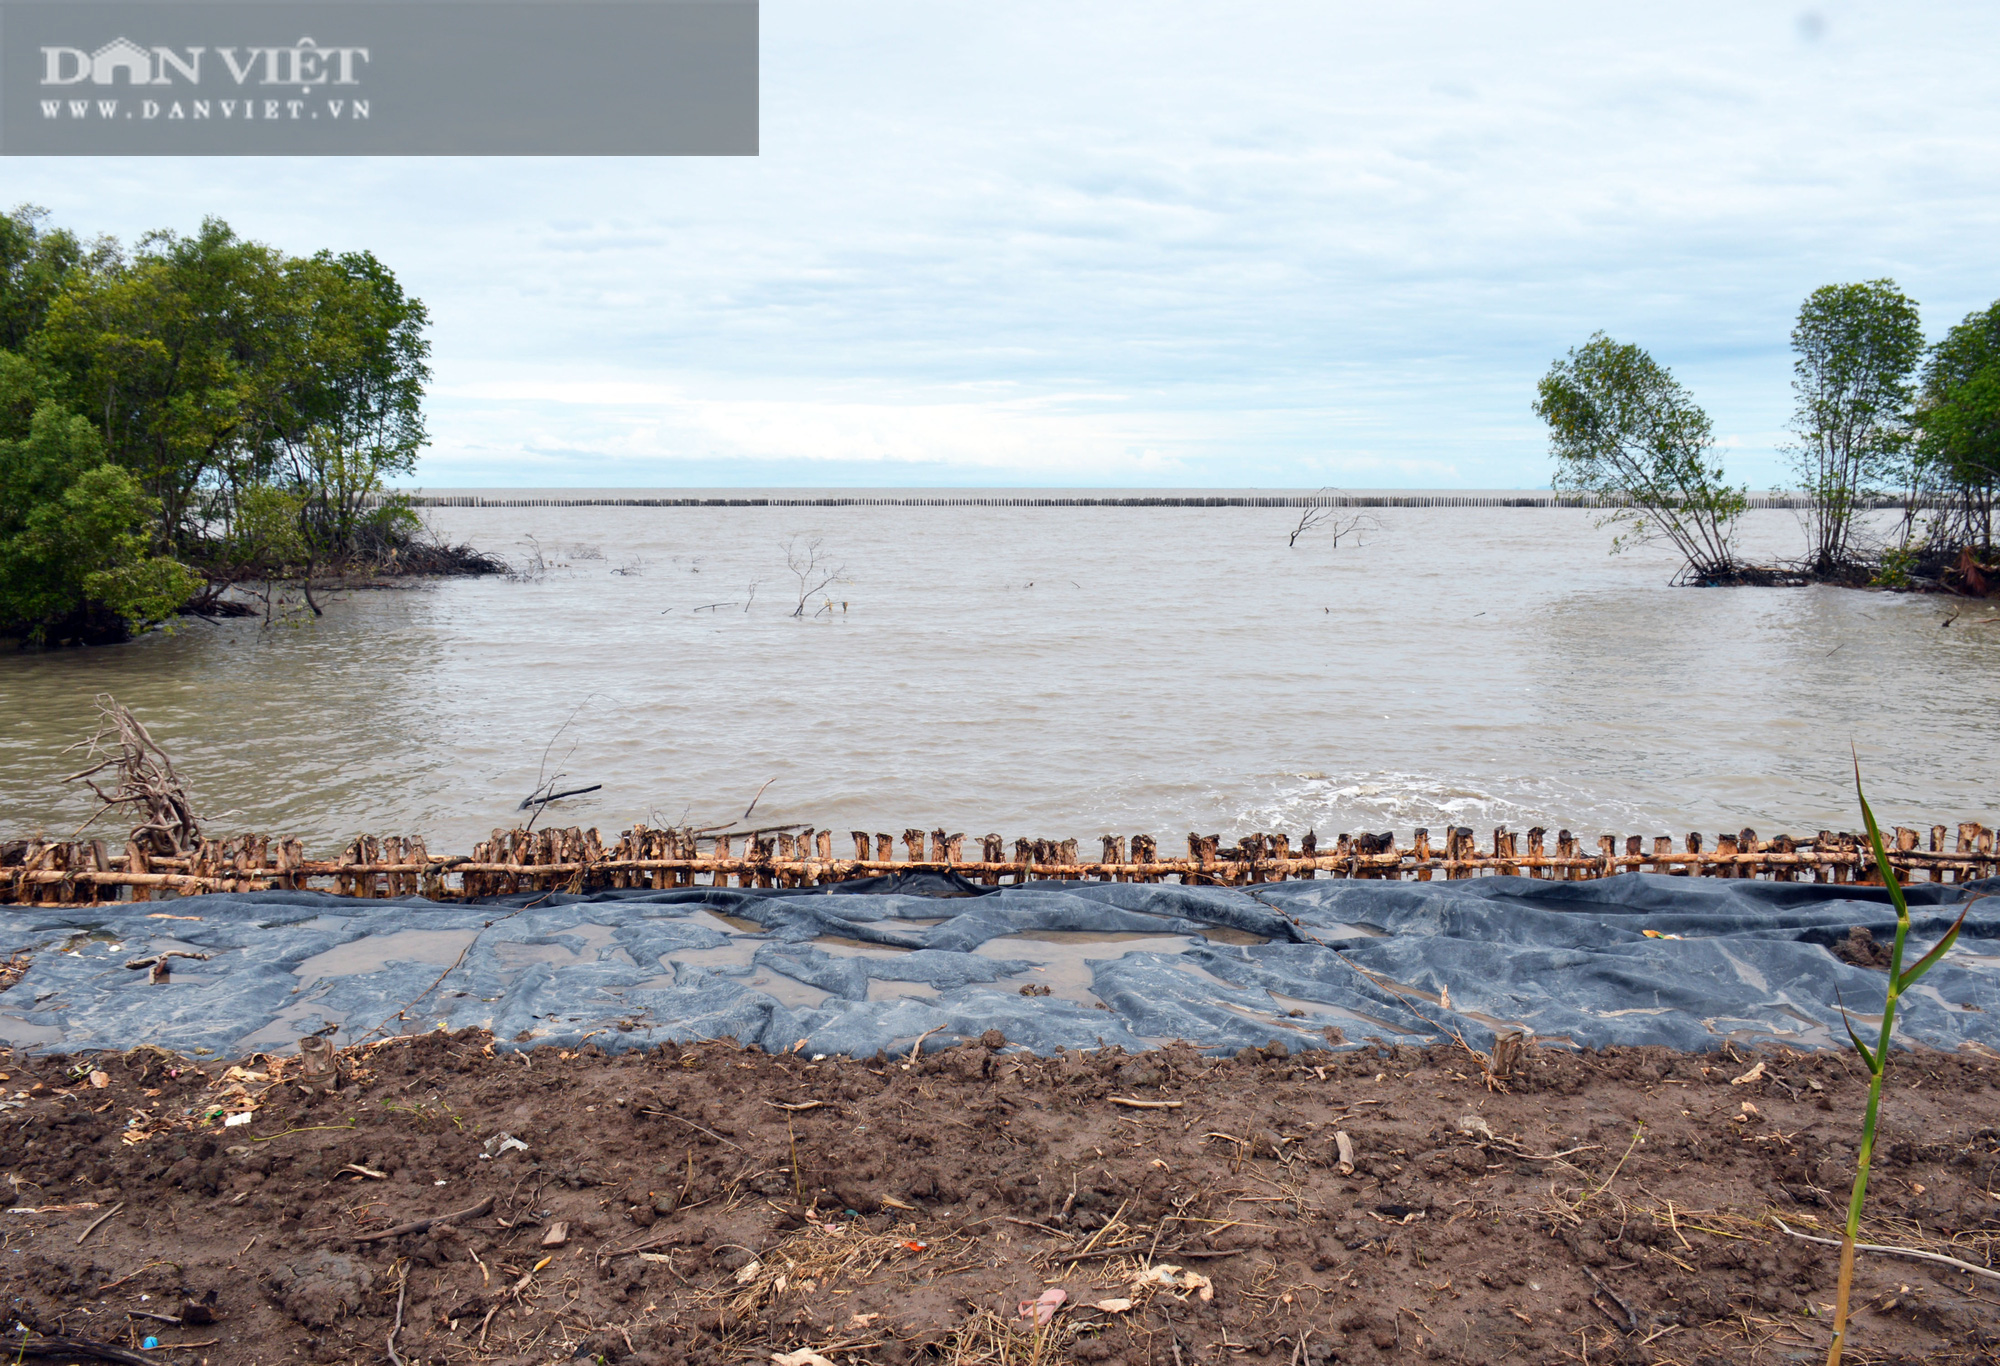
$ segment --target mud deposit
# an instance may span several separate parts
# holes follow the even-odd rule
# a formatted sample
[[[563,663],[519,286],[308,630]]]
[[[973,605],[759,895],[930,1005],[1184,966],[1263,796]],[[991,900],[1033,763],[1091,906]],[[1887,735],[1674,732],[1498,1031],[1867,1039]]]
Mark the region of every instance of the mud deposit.
[[[77,1059],[6,1057],[0,1159],[13,1191],[0,1258],[10,1334],[109,1344],[171,1362],[391,1361],[416,1362],[762,1362],[807,1348],[831,1362],[1081,1362],[1168,1366],[1223,1362],[1780,1362],[1824,1357],[1837,1253],[1778,1231],[1831,1232],[1844,1202],[1865,1087],[1841,1054],[1530,1049],[1502,1094],[1456,1046],[1203,1058],[1188,1048],[1027,1057],[992,1036],[920,1059],[813,1060],[712,1045],[602,1056],[593,1048],[498,1055],[471,1030],[236,1066],[149,1049]],[[1990,1264],[2000,1252],[2000,1066],[1982,1057],[1919,1052],[1894,1061],[1864,1237]],[[1987,1361],[2000,1332],[2000,1284],[1934,1263],[1861,1255],[1850,1360]]]

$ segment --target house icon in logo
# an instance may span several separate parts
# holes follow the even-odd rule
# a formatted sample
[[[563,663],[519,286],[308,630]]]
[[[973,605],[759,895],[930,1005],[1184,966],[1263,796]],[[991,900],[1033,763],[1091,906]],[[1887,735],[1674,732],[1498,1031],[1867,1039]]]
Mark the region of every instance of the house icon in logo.
[[[97,85],[113,85],[116,71],[124,71],[129,85],[145,85],[153,82],[153,61],[150,53],[130,39],[120,36],[96,50],[90,57],[90,79]]]

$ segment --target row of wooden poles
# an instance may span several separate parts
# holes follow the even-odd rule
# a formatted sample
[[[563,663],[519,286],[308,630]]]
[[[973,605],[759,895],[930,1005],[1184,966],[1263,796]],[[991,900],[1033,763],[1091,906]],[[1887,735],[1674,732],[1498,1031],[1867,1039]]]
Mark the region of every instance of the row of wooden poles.
[[[1393,834],[1342,834],[1327,848],[1310,832],[1294,846],[1286,834],[1250,834],[1225,847],[1218,835],[1189,834],[1186,857],[1162,857],[1153,836],[1103,836],[1100,858],[1084,862],[1076,840],[1015,840],[1010,851],[997,833],[979,837],[976,857],[967,857],[965,834],[906,829],[900,858],[892,834],[852,831],[853,856],[836,856],[833,832],[803,828],[713,833],[639,826],[606,847],[596,829],[498,829],[468,856],[433,857],[420,839],[358,838],[337,859],[308,859],[300,841],[254,836],[204,841],[186,856],[153,855],[135,842],[114,853],[104,841],[19,841],[0,847],[0,905],[75,905],[229,891],[312,888],[365,899],[417,895],[440,901],[533,891],[585,892],[610,888],[803,887],[913,872],[949,873],[987,887],[1049,880],[1152,882],[1229,886],[1318,877],[1427,880],[1497,875],[1576,881],[1633,872],[1832,883],[1880,882],[1866,839],[1844,831],[1760,839],[1752,829],[1705,839],[1600,835],[1593,853],[1570,831],[1496,829],[1484,851],[1469,827],[1450,827],[1439,843],[1423,828],[1403,847]],[[1889,859],[1903,881],[1958,882],[2000,875],[1994,830],[1975,821],[1956,827],[1894,828]]]

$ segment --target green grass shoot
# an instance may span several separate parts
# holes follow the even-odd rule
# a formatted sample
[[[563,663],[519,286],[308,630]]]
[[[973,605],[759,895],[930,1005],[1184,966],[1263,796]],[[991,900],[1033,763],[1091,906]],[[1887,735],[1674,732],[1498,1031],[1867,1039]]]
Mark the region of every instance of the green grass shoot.
[[[1954,944],[1963,926],[1965,911],[1932,949],[1906,971],[1902,966],[1911,919],[1904,893],[1889,860],[1878,824],[1863,794],[1857,756],[1855,763],[1856,790],[1877,868],[1898,917],[1879,1037],[1873,1048],[1863,1041],[1843,1012],[1849,1038],[1869,1071],[1870,1085],[1857,1156],[1857,1166],[1842,1243],[1833,1332],[1827,1366],[1839,1366],[1845,1343],[1855,1252],[1876,1135],[1881,1095],[1899,998],[1922,978]]]

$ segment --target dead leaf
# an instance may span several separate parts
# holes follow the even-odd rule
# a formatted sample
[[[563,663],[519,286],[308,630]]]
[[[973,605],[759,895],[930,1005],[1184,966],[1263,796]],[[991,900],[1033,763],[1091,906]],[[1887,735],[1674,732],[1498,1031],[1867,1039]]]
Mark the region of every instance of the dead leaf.
[[[93,1071],[89,1074],[88,1082],[93,1089],[103,1089],[109,1086],[111,1080],[106,1072],[100,1071]]]
[[[1109,1298],[1092,1303],[1090,1307],[1106,1313],[1123,1313],[1129,1311],[1133,1306],[1133,1301],[1127,1298]]]
[[[1732,1079],[1731,1085],[1742,1085],[1754,1083],[1763,1079],[1765,1071],[1765,1065],[1764,1061],[1760,1061],[1742,1075]]]
[[[748,1285],[762,1270],[760,1261],[754,1259],[737,1271],[735,1279],[738,1285]]]
[[[1343,1175],[1352,1175],[1355,1169],[1354,1163],[1355,1152],[1352,1140],[1344,1131],[1336,1131],[1334,1138],[1338,1152],[1338,1171]]]
[[[771,1360],[775,1366],[834,1366],[833,1362],[818,1353],[808,1349],[801,1349],[788,1353],[773,1353]]]

